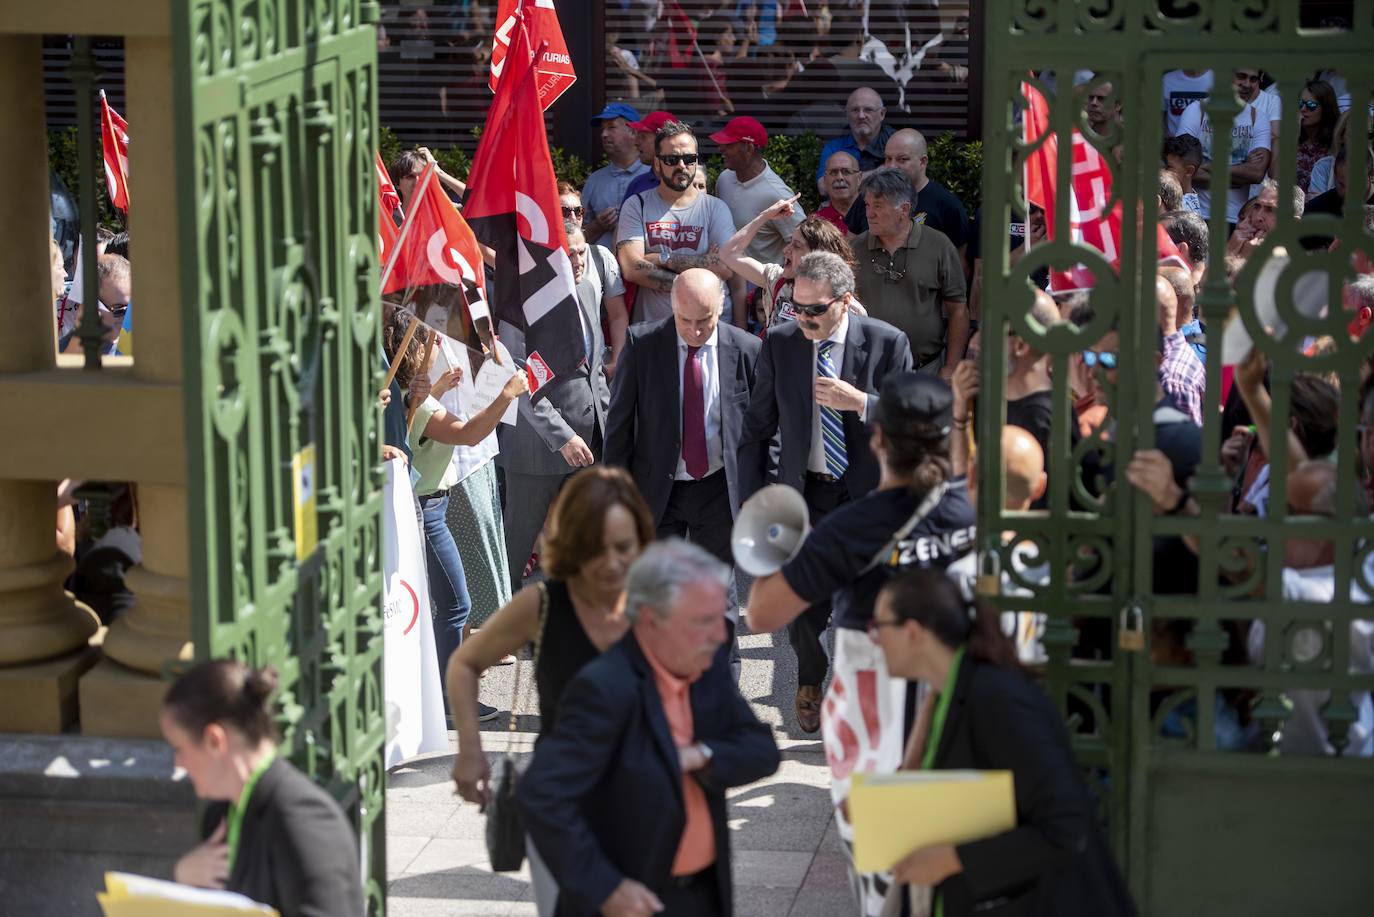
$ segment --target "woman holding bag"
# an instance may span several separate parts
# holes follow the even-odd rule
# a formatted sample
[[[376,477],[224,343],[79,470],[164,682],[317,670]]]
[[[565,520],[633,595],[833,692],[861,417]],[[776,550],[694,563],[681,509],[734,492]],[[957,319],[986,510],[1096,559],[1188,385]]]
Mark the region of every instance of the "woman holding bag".
[[[934,570],[912,570],[889,580],[880,591],[868,633],[881,648],[890,674],[930,685],[906,750],[903,769],[1009,770],[1013,773],[1017,827],[994,837],[958,845],[938,845],[912,851],[893,868],[896,882],[933,888],[933,900],[913,893],[912,914],[931,913],[940,917],[1035,915],[1059,917],[1114,917],[1137,912],[1105,841],[1060,714],[1048,696],[1021,671],[1013,642],[1000,629],[1000,611],[985,603],[968,603],[953,578]]]
[[[573,474],[553,504],[541,563],[550,579],[523,588],[452,655],[447,669],[447,690],[460,749],[452,773],[460,797],[484,805],[490,800],[490,767],[482,747],[478,715],[478,691],[481,672],[527,644],[538,646],[533,667],[540,708],[540,736],[550,732],[564,688],[584,665],[620,640],[630,628],[624,613],[626,575],[631,564],[654,537],[651,513],[628,473],[618,468],[592,466]],[[557,889],[532,846],[527,846],[539,914],[553,914]]]

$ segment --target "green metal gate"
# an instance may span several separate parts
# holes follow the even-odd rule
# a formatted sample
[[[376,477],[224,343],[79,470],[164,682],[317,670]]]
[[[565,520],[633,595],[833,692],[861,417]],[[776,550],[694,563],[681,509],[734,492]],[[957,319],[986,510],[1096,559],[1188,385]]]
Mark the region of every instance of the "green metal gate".
[[[1350,600],[1351,588],[1374,594],[1366,568],[1374,549],[1374,524],[1357,505],[1359,369],[1374,340],[1351,343],[1339,308],[1326,319],[1303,319],[1294,308],[1293,283],[1306,270],[1326,271],[1335,303],[1355,248],[1371,253],[1359,181],[1352,180],[1343,218],[1321,228],[1341,240],[1340,256],[1302,253],[1287,193],[1280,193],[1279,227],[1231,285],[1222,269],[1227,227],[1220,193],[1210,221],[1211,267],[1199,305],[1209,336],[1202,460],[1191,488],[1202,507],[1201,517],[1158,516],[1120,473],[1133,452],[1152,446],[1157,339],[1154,288],[1156,192],[1161,140],[1161,75],[1174,68],[1213,68],[1218,77],[1206,109],[1220,139],[1240,106],[1229,83],[1234,68],[1261,68],[1276,77],[1283,101],[1277,177],[1285,189],[1294,181],[1298,93],[1309,74],[1330,67],[1346,76],[1352,100],[1350,137],[1366,137],[1374,67],[1374,2],[1355,0],[1353,31],[1303,31],[1297,2],[1204,0],[1170,6],[1139,0],[1046,3],[1039,0],[990,0],[986,7],[983,346],[979,519],[983,547],[1025,596],[1000,595],[1002,608],[1047,613],[1045,684],[1062,707],[1142,913],[1153,915],[1365,913],[1374,885],[1368,859],[1374,820],[1374,762],[1367,758],[1284,756],[1274,738],[1287,724],[1294,689],[1330,690],[1320,717],[1339,751],[1356,712],[1350,693],[1370,691],[1374,677],[1349,672],[1350,621],[1374,615],[1367,604]],[[1283,496],[1287,472],[1275,462],[1268,518],[1219,515],[1233,484],[1219,458],[1222,331],[1234,307],[1252,314],[1257,275],[1278,244],[1296,258],[1278,284],[1278,311],[1290,329],[1280,341],[1253,318],[1243,320],[1271,361],[1275,436],[1269,454],[1282,445],[1295,373],[1336,373],[1341,384],[1335,519],[1289,516]],[[1012,267],[1006,230],[1009,220],[1024,219],[1021,144],[1016,112],[1024,103],[1019,83],[1031,72],[1053,74],[1049,124],[1059,137],[1061,189],[1069,185],[1070,130],[1087,126],[1081,111],[1094,81],[1108,79],[1124,110],[1119,135],[1090,139],[1113,166],[1114,190],[1124,202],[1120,273],[1065,241],[1043,245]],[[1022,514],[1004,511],[999,434],[1008,329],[1053,355],[1055,415],[1049,456],[1049,511]],[[1122,356],[1109,443],[1071,437],[1069,360],[1116,325]],[[1032,295],[1026,278],[1039,266],[1095,265],[1092,325],[1041,328],[1026,318]],[[1334,541],[1335,602],[1320,604],[1282,600],[1284,539],[1315,536]],[[1188,595],[1153,595],[1154,538],[1184,534],[1200,537],[1198,588]],[[1259,747],[1246,752],[1218,750],[1216,720],[1236,709],[1258,725]],[[1260,621],[1267,635],[1259,660],[1235,659],[1236,639]],[[1082,484],[1081,466],[1094,453],[1116,470],[1097,493]],[[1296,337],[1332,335],[1335,353],[1314,359],[1298,353]],[[1048,582],[1029,579],[1011,557],[1018,542],[1033,564],[1047,564]],[[1162,660],[1156,636],[1163,629],[1184,635],[1181,654]],[[1144,635],[1143,651],[1122,649],[1119,631],[1137,622]],[[1365,146],[1350,144],[1348,174],[1365,174]],[[1229,168],[1218,160],[1211,181],[1225,187]],[[1075,70],[1098,71],[1093,81],[1075,87]],[[1068,224],[1063,193],[1058,224]]]
[[[185,258],[196,265],[183,282],[186,363],[187,423],[195,646],[200,657],[230,655],[280,671],[283,737],[297,764],[332,792],[350,814],[362,842],[364,880],[371,913],[384,912],[385,855],[380,528],[380,351],[374,156],[376,145],[376,4],[359,0],[186,0],[172,4],[178,173],[175,177]]]

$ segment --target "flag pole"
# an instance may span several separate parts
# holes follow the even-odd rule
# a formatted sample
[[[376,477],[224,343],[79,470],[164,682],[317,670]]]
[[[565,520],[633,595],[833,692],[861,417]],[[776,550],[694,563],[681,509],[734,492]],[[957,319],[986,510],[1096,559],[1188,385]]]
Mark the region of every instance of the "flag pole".
[[[397,259],[412,225],[415,215],[418,211],[419,207],[411,207],[410,212],[406,214],[393,250],[384,269],[380,283],[381,289],[385,290],[387,283],[396,263]],[[432,160],[426,167],[415,187],[417,192],[426,187],[438,163]]]
[[[389,389],[397,374],[400,364],[400,359],[408,348],[421,322],[417,316],[412,316],[397,350],[391,360],[391,366],[381,389],[385,390]]]

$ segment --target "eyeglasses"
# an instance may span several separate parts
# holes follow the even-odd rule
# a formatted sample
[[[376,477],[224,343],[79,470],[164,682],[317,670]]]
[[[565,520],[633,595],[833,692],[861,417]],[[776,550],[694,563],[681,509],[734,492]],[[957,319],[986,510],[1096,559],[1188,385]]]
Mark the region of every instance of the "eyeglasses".
[[[1311,111],[1315,111],[1320,108],[1320,104],[1317,100],[1311,99],[1302,99],[1298,102],[1300,110]]]
[[[584,216],[584,208],[581,206],[561,206],[561,210],[564,217],[574,217],[580,219]]]
[[[680,164],[689,166],[693,166],[697,164],[699,159],[699,154],[669,154],[656,156],[666,165],[675,167]]]
[[[1111,351],[1099,351],[1087,350],[1082,352],[1082,358],[1086,367],[1093,368],[1100,365],[1104,370],[1113,370],[1117,368],[1118,362],[1118,353]]]
[[[898,283],[904,278],[906,271],[906,249],[900,249],[901,268],[894,266],[894,258],[891,254],[882,253],[881,257],[887,257],[887,264],[883,265],[877,262],[880,255],[874,254],[872,265],[875,273],[883,277],[885,282]]]
[[[813,317],[817,317],[824,314],[829,310],[830,306],[840,298],[837,296],[827,301],[815,303],[803,303],[793,300],[792,305],[796,311],[805,315]]]
[[[906,622],[895,620],[885,621],[881,621],[875,618],[870,620],[866,626],[866,631],[870,638],[876,640],[883,628],[890,627],[899,627]]]
[[[831,178],[842,177],[851,177],[860,174],[860,170],[856,169],[851,169],[839,168],[825,171],[824,175]]]

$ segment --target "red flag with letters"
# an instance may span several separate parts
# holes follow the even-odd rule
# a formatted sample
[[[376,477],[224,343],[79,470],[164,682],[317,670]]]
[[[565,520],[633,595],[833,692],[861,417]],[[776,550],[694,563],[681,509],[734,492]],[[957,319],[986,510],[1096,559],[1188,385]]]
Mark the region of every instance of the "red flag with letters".
[[[489,85],[492,92],[496,93],[509,53],[512,34],[516,26],[516,14],[518,7],[523,14],[531,48],[537,48],[542,43],[547,42],[547,48],[541,51],[536,66],[537,75],[536,83],[541,111],[546,111],[576,80],[576,75],[561,28],[553,0],[499,0],[496,19],[498,26],[494,37]]]
[[[108,103],[104,90],[100,90],[101,114],[102,155],[109,194],[112,205],[127,214],[129,205],[128,186],[128,145],[129,139],[127,122]]]
[[[537,71],[522,13],[518,14],[509,54],[471,169],[465,212],[478,239],[495,251],[495,289],[492,299],[499,333],[523,336],[532,399],[546,396],[549,384],[575,373],[586,356],[584,332],[545,128],[536,90]]]

